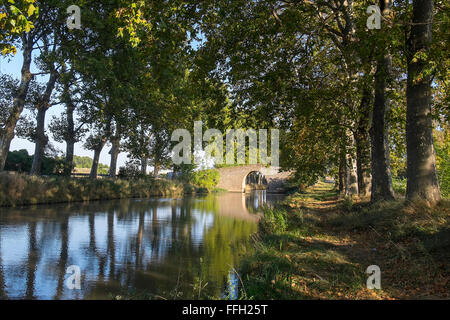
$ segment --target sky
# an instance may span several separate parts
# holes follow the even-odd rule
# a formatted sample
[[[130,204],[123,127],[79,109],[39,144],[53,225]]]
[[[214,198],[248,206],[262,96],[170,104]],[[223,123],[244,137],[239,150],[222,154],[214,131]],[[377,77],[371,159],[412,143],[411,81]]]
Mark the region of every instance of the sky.
[[[16,79],[20,80],[20,72],[23,60],[22,53],[19,49],[14,57],[4,57],[0,55],[0,72],[4,74],[8,74]],[[48,125],[52,119],[53,115],[58,116],[63,111],[64,107],[63,105],[56,105],[49,109],[46,114],[46,133],[49,138],[51,144],[54,146],[64,154],[66,147],[65,143],[57,143],[53,138],[51,132],[48,131]],[[28,150],[28,154],[34,154],[34,143],[27,140],[16,137],[11,141],[10,151],[24,149]],[[80,156],[88,156],[93,159],[93,151],[84,149],[83,146],[84,141],[75,144],[75,155]],[[110,145],[107,145],[102,151],[100,157],[100,162],[107,165],[110,165],[110,157],[108,153],[110,149]],[[122,152],[118,158],[118,168],[125,165],[127,158],[127,154]],[[31,72],[38,72],[33,62],[31,69]],[[46,81],[45,77],[39,77],[39,81]],[[23,114],[31,114],[29,110],[24,110]]]

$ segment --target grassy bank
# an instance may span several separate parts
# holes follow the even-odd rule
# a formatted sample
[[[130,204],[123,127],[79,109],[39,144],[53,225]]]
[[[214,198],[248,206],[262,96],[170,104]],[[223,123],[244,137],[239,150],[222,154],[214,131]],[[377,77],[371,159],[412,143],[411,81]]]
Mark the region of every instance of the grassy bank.
[[[100,200],[104,200],[126,198],[145,198],[157,196],[170,196],[183,194],[185,191],[185,186],[181,183],[167,180],[147,178],[129,180],[115,179],[100,179],[94,180],[86,178],[46,177],[39,177],[13,173],[0,173],[0,206],[14,206],[38,204],[44,204]],[[188,192],[195,192],[195,187]]]
[[[260,231],[255,238],[255,252],[245,258],[241,268],[241,274],[244,286],[242,290],[243,297],[257,299],[411,299],[450,298],[450,217],[449,201],[445,200],[432,209],[421,203],[388,202],[372,205],[339,199],[329,184],[319,183],[302,194],[298,193],[290,196],[283,205],[275,209],[266,209],[265,217],[260,224]],[[381,270],[381,290],[367,290],[366,285],[367,275],[364,270],[371,265],[378,265]]]

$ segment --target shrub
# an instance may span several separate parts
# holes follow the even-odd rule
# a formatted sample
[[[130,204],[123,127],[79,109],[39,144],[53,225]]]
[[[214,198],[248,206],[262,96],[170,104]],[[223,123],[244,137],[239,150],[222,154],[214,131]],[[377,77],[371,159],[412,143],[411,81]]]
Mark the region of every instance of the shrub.
[[[218,170],[213,169],[209,169],[207,170],[197,171],[192,173],[192,178],[190,182],[195,185],[201,188],[213,189],[219,182],[220,176],[220,174]]]
[[[436,149],[436,161],[438,173],[438,177],[442,196],[444,198],[450,198],[450,142],[449,125],[444,126],[442,131],[436,133],[435,147]]]
[[[209,193],[209,190],[207,188],[203,187],[200,187],[198,188],[194,191],[198,194],[204,194]]]
[[[30,172],[33,160],[33,156],[28,154],[28,151],[24,149],[16,151],[8,152],[8,154],[5,165],[5,171]],[[64,160],[59,157],[51,157],[47,155],[44,155],[42,161],[41,170],[41,174],[46,175],[52,175],[59,174],[63,172],[64,164]]]
[[[406,193],[406,188],[407,180],[405,179],[395,178],[394,177],[392,181],[393,185],[393,188],[396,194],[403,195],[407,194]]]
[[[195,165],[191,164],[182,164],[178,166],[174,165],[174,172],[176,177],[180,180],[185,183],[191,183],[192,181],[193,176],[195,167]]]
[[[268,233],[280,233],[285,231],[287,227],[287,211],[281,208],[277,208],[265,207],[264,210],[264,216],[260,222],[260,226],[262,231]]]
[[[350,212],[352,210],[353,204],[353,199],[350,197],[345,197],[340,205],[341,209],[345,211]]]
[[[125,166],[119,168],[118,177],[121,178],[135,178],[142,177],[143,175],[140,169],[139,163],[136,161],[127,161],[125,165]]]

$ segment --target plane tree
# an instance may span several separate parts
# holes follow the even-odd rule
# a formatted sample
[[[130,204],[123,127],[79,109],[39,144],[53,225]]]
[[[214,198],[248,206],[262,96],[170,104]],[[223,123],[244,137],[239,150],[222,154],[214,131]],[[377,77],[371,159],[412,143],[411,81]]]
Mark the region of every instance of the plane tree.
[[[23,62],[22,62],[20,82],[12,98],[12,102],[1,128],[0,129],[0,171],[3,171],[11,142],[14,136],[15,128],[23,110],[30,83],[33,77],[31,70],[32,53],[36,44],[39,32],[39,26],[42,25],[42,20],[38,21],[38,10],[33,1],[27,0],[16,4],[15,2],[3,1],[0,10],[0,31],[0,42],[2,50],[2,54],[15,53],[17,45],[22,50]]]

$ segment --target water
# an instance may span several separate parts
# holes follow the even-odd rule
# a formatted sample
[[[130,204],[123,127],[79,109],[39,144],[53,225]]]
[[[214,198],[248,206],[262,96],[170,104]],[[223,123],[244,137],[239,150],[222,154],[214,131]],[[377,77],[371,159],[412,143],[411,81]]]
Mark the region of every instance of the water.
[[[0,208],[0,299],[110,299],[118,296],[135,298],[160,297],[171,299],[222,297],[236,298],[238,282],[234,269],[238,267],[242,252],[250,245],[249,236],[257,230],[260,209],[263,204],[272,204],[281,199],[279,195],[270,195],[261,190],[249,194],[227,193],[202,197],[116,200],[82,204],[39,206],[24,208]],[[77,265],[81,272],[80,289],[69,290],[67,283],[73,280],[72,273],[66,273],[68,266]]]

